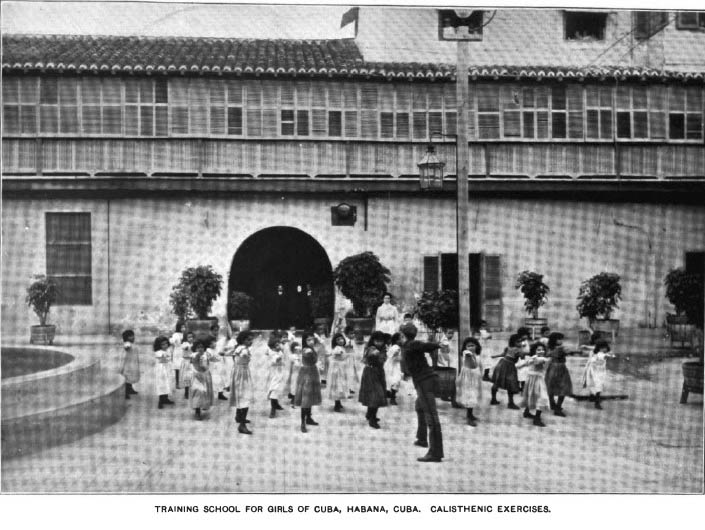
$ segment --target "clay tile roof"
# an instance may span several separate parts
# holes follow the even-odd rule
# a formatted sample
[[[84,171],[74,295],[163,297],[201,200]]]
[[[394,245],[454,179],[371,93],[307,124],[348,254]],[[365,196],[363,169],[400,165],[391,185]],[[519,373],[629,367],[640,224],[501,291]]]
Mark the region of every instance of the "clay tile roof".
[[[228,67],[233,71],[246,71],[275,72],[279,69],[311,72],[318,75],[326,74],[331,67],[351,67],[362,62],[362,57],[355,43],[350,39],[316,40],[234,39],[118,37],[114,36],[4,35],[2,65],[4,70],[48,70],[77,68],[82,64],[94,64],[99,69],[140,72],[149,71],[185,70],[201,73],[223,70]]]
[[[176,75],[182,73],[217,75],[224,73],[278,76],[312,76],[451,81],[455,78],[455,65],[436,63],[366,62],[353,39],[309,40],[266,39],[216,39],[212,38],[51,35],[3,35],[2,71],[84,71],[100,72],[147,74],[155,72]],[[658,70],[642,67],[626,67],[622,65],[610,67],[527,65],[472,65],[468,73],[472,78],[549,79],[617,79],[636,78],[677,79],[700,82],[705,81],[705,73]]]

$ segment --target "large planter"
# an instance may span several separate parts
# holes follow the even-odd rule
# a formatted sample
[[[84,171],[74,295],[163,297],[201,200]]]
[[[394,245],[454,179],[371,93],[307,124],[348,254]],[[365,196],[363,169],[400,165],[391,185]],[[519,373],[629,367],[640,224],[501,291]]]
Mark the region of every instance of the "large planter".
[[[217,318],[212,316],[211,318],[202,320],[200,319],[190,319],[186,321],[186,334],[190,332],[193,333],[197,340],[200,340],[212,335],[210,330],[211,326],[215,323],[217,324]]]
[[[524,326],[530,329],[532,334],[532,340],[535,340],[537,335],[537,329],[540,335],[541,327],[547,326],[547,318],[524,318]]]
[[[347,324],[353,326],[355,339],[358,344],[364,343],[364,338],[372,333],[375,323],[375,319],[371,317],[366,318],[348,317],[346,319]]]
[[[690,392],[701,394],[703,394],[703,376],[704,366],[703,362],[692,361],[683,363],[682,368],[684,379],[680,403],[683,404],[687,403],[687,398]]]
[[[604,340],[609,342],[613,342],[615,337],[617,337],[619,332],[619,320],[615,319],[596,319],[591,322],[591,328],[595,334],[595,340]]]
[[[242,331],[249,331],[250,327],[250,320],[230,320],[231,331],[234,333],[238,333]]]
[[[680,342],[680,347],[685,347],[686,342],[691,346],[693,342],[693,337],[695,330],[695,326],[689,323],[686,315],[678,315],[668,314],[666,317],[666,325],[671,344],[673,347],[675,342]]]
[[[34,344],[51,345],[55,337],[56,327],[55,325],[48,325],[44,326],[40,325],[30,326],[30,344]]]
[[[438,388],[435,396],[444,401],[454,401],[456,393],[456,388],[455,384],[457,372],[455,368],[449,367],[435,367],[434,371],[438,376]]]

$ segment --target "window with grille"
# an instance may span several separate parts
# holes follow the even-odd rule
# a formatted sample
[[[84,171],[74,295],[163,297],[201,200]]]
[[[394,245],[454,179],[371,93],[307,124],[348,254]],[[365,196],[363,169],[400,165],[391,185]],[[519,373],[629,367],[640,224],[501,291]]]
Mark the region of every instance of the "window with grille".
[[[47,212],[45,216],[46,232],[46,268],[47,276],[55,282],[59,291],[56,305],[92,305],[92,270],[91,237],[91,213],[59,213]]]
[[[705,31],[705,11],[689,11],[685,12],[677,12],[677,29],[682,30],[696,30]]]
[[[600,40],[604,40],[607,18],[607,13],[603,13],[590,11],[577,11],[573,12],[565,12],[565,17],[564,21],[565,29],[565,36],[566,40],[586,41]]]
[[[633,29],[635,38],[639,40],[648,39],[663,28],[668,24],[668,13],[664,11],[635,11],[633,14]]]
[[[617,138],[624,139],[645,139],[649,137],[649,123],[648,92],[646,87],[638,86],[634,87],[622,86],[616,87],[616,114]]]

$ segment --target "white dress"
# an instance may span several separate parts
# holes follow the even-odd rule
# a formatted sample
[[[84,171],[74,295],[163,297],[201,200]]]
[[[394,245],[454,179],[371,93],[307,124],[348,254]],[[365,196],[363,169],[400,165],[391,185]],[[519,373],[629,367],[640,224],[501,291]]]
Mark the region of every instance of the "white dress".
[[[338,345],[333,348],[331,356],[327,378],[328,392],[328,398],[332,400],[338,400],[347,399],[349,392],[347,356],[344,348]]]
[[[463,363],[461,367],[460,372],[456,379],[456,402],[462,406],[468,408],[474,408],[478,406],[482,397],[482,377],[483,371],[481,361],[477,355],[466,349],[463,353]],[[471,364],[475,365],[474,369]]]
[[[183,333],[179,332],[174,332],[169,341],[171,345],[172,363],[172,370],[181,370],[182,351],[181,344],[183,340]]]
[[[219,392],[230,386],[234,364],[233,359],[234,351],[237,346],[235,339],[231,337],[225,344],[222,349],[217,352],[221,355],[221,363],[218,367],[220,371],[220,380],[223,387],[215,389]]]
[[[527,358],[527,368],[528,368],[525,385],[522,393],[521,406],[531,409],[543,409],[547,408],[549,404],[549,400],[545,378],[546,368],[550,359],[542,356],[532,356]]]
[[[159,350],[155,352],[156,361],[155,374],[155,387],[157,395],[168,395],[172,390],[171,384],[173,380],[172,376],[171,361],[171,355],[169,351]]]
[[[604,388],[607,372],[606,368],[607,358],[613,356],[602,352],[597,353],[591,353],[588,359],[583,376],[583,383],[588,389],[591,394],[602,392]]]
[[[238,409],[250,407],[254,402],[254,388],[249,366],[251,357],[250,349],[243,345],[239,345],[235,350],[234,355],[234,361],[235,365],[231,382],[230,406]]]
[[[397,308],[390,303],[382,303],[377,310],[375,320],[376,322],[375,329],[392,335],[399,330],[399,314]]]
[[[320,379],[325,380],[326,379],[329,367],[330,359],[331,354],[326,347],[323,338],[318,335],[319,334],[314,333],[313,335],[316,339],[316,343],[314,349],[317,355],[317,363],[319,371]]]
[[[284,357],[282,352],[270,349],[268,349],[267,356],[268,368],[267,383],[267,399],[279,399],[281,396],[285,388],[285,382]]]
[[[190,386],[192,381],[193,369],[191,362],[191,358],[193,354],[192,349],[192,345],[188,342],[182,342],[180,346],[181,347],[180,370],[180,380],[179,378],[180,387],[186,388]]]
[[[389,347],[387,354],[387,359],[385,362],[384,367],[387,390],[398,390],[402,379],[401,364],[401,349],[399,345],[395,344]]]
[[[302,365],[302,355],[300,352],[296,354],[292,353],[289,354],[289,363],[288,374],[286,380],[285,390],[287,394],[294,394],[296,390],[297,381],[299,372]]]

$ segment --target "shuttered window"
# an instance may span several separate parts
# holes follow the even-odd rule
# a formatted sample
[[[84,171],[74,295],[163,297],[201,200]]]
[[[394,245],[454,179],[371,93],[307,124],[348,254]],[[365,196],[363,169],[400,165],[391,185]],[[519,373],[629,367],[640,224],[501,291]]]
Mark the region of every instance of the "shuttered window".
[[[59,291],[56,305],[92,305],[92,297],[91,213],[53,213],[47,212],[45,217],[46,231],[46,266],[47,276],[56,283]]]
[[[241,82],[236,80],[229,80],[226,84],[227,110],[227,135],[239,136],[243,134],[243,87]]]
[[[501,330],[503,326],[502,278],[501,269],[501,256],[497,255],[477,254],[470,254],[471,271],[470,284],[472,305],[471,314],[478,320],[486,320],[489,328],[495,330]],[[444,253],[442,254],[423,257],[423,291],[452,290],[458,290],[458,264],[457,253]],[[473,263],[479,263],[479,268],[473,268]]]
[[[685,11],[677,13],[677,28],[680,30],[705,30],[705,11]]]
[[[10,77],[4,76],[2,84],[3,108],[3,134],[24,134],[35,135],[38,131],[38,108],[40,93],[38,77]]]
[[[328,135],[332,137],[337,137],[341,136],[342,132],[342,116],[341,111],[328,111]]]
[[[566,90],[565,86],[555,86],[551,88],[551,137],[558,139],[567,138],[567,107]]]
[[[439,290],[439,271],[440,261],[439,256],[423,256],[423,291],[434,291]]]

